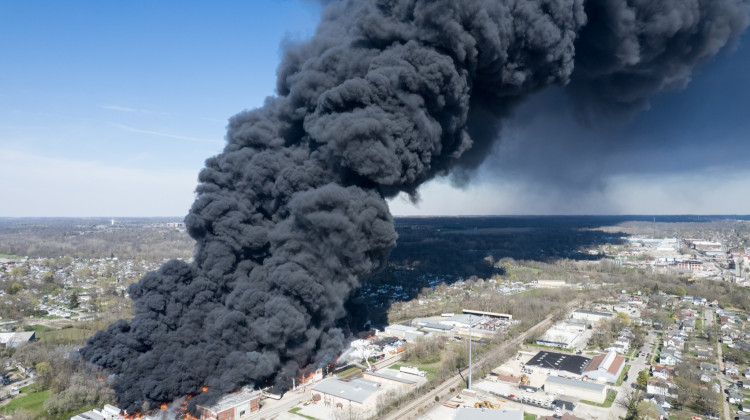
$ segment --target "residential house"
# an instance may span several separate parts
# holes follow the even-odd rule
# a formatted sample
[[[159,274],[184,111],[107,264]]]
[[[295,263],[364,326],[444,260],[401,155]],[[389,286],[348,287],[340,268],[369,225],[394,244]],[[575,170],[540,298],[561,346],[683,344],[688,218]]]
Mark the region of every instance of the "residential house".
[[[706,372],[718,372],[718,365],[706,362],[700,362],[699,365],[700,370]]]
[[[741,404],[744,400],[744,395],[742,392],[736,391],[730,391],[729,393],[728,402],[732,404]]]
[[[682,359],[681,355],[678,351],[674,350],[670,350],[664,349],[661,353],[659,358],[659,362],[664,365],[669,366],[674,366],[678,364]]]
[[[654,364],[651,368],[651,372],[654,378],[659,378],[667,381],[671,380],[674,376],[674,369],[666,368],[668,367],[658,364]]]
[[[737,366],[730,364],[726,364],[724,373],[727,375],[732,376],[739,376],[739,369]]]
[[[703,372],[700,377],[700,381],[705,383],[709,383],[710,382],[714,379],[714,375],[711,373]]]
[[[677,396],[671,391],[675,386],[671,383],[658,378],[651,378],[647,384],[647,390],[646,390],[648,394],[670,398],[674,398]]]
[[[691,333],[695,331],[695,319],[693,318],[686,318],[682,321],[681,325],[681,329],[687,333]]]

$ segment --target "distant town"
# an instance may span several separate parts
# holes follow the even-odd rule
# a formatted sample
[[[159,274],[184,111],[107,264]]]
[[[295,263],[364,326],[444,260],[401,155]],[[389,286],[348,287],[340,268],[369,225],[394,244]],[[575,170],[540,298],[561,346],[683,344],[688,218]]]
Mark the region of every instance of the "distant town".
[[[124,225],[104,220],[78,232],[79,237],[92,236],[92,242],[81,242],[82,249],[98,242],[101,255],[82,256],[80,252],[44,248],[45,255],[17,255],[0,243],[1,346],[3,363],[0,415],[11,418],[52,418],[82,420],[147,418],[254,419],[494,419],[498,420],[640,418],[667,419],[750,418],[750,274],[750,254],[745,246],[750,226],[744,221],[650,223],[642,220],[597,228],[596,241],[564,251],[566,257],[515,259],[476,246],[476,264],[485,264],[484,273],[427,273],[413,260],[392,261],[388,270],[423,277],[423,287],[414,291],[399,280],[366,282],[355,299],[377,301],[386,322],[368,321],[331,365],[307,367],[287,391],[250,385],[188,414],[186,398],[161,406],[145,406],[137,413],[121,411],[109,388],[113,380],[104,372],[89,372],[71,357],[89,336],[117,319],[133,316],[128,286],[169,258],[189,259],[189,239],[179,221],[153,221]],[[103,236],[113,242],[150,241],[152,249],[114,253],[112,244],[99,243]],[[0,231],[0,240],[7,242],[22,230],[15,224]],[[469,231],[477,237],[523,235],[496,231]],[[42,248],[30,241],[14,242],[25,251]],[[63,237],[76,229],[57,227]],[[171,243],[177,251],[170,255],[163,245]],[[445,228],[431,233],[445,238]]]

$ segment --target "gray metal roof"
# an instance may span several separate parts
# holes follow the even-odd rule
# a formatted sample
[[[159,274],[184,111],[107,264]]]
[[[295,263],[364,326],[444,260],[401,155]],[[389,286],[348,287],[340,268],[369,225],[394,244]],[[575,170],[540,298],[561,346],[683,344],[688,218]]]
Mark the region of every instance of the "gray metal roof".
[[[448,325],[442,324],[434,322],[425,321],[421,321],[420,324],[422,328],[427,329],[431,329],[443,331],[449,331],[453,329],[455,327]]]
[[[225,395],[219,399],[216,403],[210,406],[199,406],[215,413],[219,413],[228,409],[244,403],[246,403],[255,398],[259,398],[259,394],[255,392],[239,392]]]
[[[416,382],[399,376],[388,374],[381,372],[367,372],[366,375],[369,375],[382,378],[399,382],[407,384],[416,384]]]
[[[554,376],[548,376],[545,383],[545,389],[548,393],[549,391],[546,387],[547,384],[561,385],[566,386],[589,390],[592,391],[600,392],[605,389],[605,385],[577,380]]]
[[[614,315],[611,313],[600,312],[585,310],[579,309],[574,311],[574,312],[586,314],[601,316],[606,317],[611,317]]]
[[[344,381],[337,378],[330,378],[322,381],[315,385],[311,390],[341,398],[358,403],[362,403],[379,389],[379,384],[369,381],[361,379],[355,379],[351,381]]]

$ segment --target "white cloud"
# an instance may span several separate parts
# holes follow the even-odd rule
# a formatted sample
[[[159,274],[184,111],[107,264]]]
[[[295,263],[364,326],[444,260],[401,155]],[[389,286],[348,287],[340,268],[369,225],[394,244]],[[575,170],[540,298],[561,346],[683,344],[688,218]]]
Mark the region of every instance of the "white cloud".
[[[185,140],[194,142],[198,142],[216,144],[223,144],[224,142],[220,140],[215,140],[198,138],[173,134],[141,129],[136,128],[120,124],[110,123],[111,126],[124,130],[136,133],[144,134],[163,137],[181,140]]]
[[[57,216],[63,217],[116,216],[183,216],[187,213],[194,199],[194,190],[197,183],[197,171],[151,171],[127,167],[109,165],[93,161],[77,161],[37,155],[6,149],[0,149],[0,178],[4,180],[0,200],[0,217],[34,217]]]
[[[678,174],[618,175],[605,180],[602,190],[559,191],[541,186],[533,186],[514,181],[477,182],[464,189],[453,188],[446,180],[434,180],[420,189],[421,200],[416,206],[401,195],[389,201],[392,214],[397,216],[418,215],[496,215],[633,214],[750,214],[750,171],[727,172],[718,167],[705,170]]]

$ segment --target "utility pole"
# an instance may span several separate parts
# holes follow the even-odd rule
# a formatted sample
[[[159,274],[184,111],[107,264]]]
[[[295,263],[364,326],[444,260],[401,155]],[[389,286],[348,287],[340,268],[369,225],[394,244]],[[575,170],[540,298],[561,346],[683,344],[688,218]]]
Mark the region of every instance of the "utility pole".
[[[472,377],[472,352],[471,348],[472,338],[472,317],[470,313],[469,316],[469,367],[468,386],[468,390],[471,391]]]

